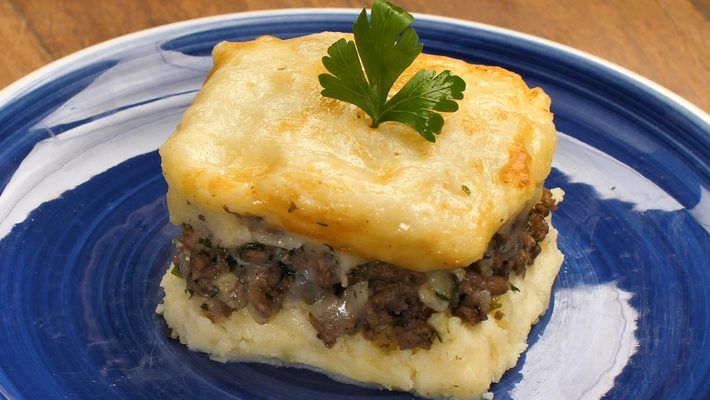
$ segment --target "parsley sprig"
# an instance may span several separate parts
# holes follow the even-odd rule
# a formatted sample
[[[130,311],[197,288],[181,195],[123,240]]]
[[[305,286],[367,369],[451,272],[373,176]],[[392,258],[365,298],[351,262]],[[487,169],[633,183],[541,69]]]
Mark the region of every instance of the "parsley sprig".
[[[436,135],[441,132],[444,122],[443,117],[436,112],[455,112],[459,105],[453,100],[462,100],[466,82],[448,70],[439,73],[429,70],[420,70],[395,94],[388,99],[389,92],[397,79],[422,51],[422,45],[412,26],[414,18],[403,9],[387,1],[375,0],[371,12],[371,20],[368,21],[367,11],[363,9],[353,27],[355,42],[341,39],[331,45],[322,61],[328,73],[319,75],[323,96],[341,100],[358,106],[371,117],[373,129],[385,121],[396,121],[408,125],[430,142],[436,142]]]

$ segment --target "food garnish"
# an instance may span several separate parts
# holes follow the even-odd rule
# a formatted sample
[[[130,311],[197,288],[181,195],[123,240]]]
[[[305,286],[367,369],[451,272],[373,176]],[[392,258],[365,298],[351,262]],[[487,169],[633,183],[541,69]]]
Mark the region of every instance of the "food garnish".
[[[357,105],[371,117],[373,129],[385,121],[396,121],[410,126],[428,141],[435,142],[443,127],[444,119],[438,112],[454,112],[459,109],[455,100],[461,100],[466,86],[465,81],[447,69],[439,74],[431,70],[420,70],[410,78],[398,92],[388,99],[389,93],[397,79],[422,51],[423,46],[412,26],[413,16],[395,4],[382,0],[374,0],[370,22],[364,8],[353,26],[354,42],[342,38],[331,45],[322,61],[329,74],[318,75],[322,88],[321,95]]]

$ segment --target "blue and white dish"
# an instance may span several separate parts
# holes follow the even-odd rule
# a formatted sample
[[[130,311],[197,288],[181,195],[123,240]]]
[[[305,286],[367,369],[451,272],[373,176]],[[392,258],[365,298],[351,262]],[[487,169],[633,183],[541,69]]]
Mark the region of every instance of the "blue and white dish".
[[[313,9],[236,14],[179,23],[132,34],[87,49],[45,67],[0,92],[0,395],[8,399],[374,399],[411,399],[409,394],[374,390],[335,382],[320,374],[292,368],[216,362],[168,338],[166,324],[154,311],[161,298],[158,281],[171,259],[176,228],[169,224],[164,194],[166,190],[156,149],[169,136],[211,67],[210,49],[221,40],[245,41],[267,34],[285,38],[323,31],[349,31],[358,11]],[[486,25],[418,14],[415,25],[426,52],[450,56],[476,63],[501,66],[521,74],[530,86],[540,86],[550,95],[560,140],[548,187],[563,187],[566,199],[554,218],[566,260],[557,279],[550,309],[530,333],[530,348],[491,390],[497,399],[708,399],[710,390],[710,117],[659,86],[602,60],[544,40]]]

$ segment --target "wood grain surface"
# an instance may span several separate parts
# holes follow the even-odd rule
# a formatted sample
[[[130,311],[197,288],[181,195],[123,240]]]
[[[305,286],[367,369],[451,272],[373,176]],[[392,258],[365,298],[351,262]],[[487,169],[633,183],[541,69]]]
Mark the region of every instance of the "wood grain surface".
[[[486,23],[535,35],[574,47],[616,63],[657,82],[675,92],[706,111],[710,111],[710,0],[502,0],[472,1],[398,0],[398,4],[410,11],[453,17]],[[146,0],[103,1],[91,0],[0,0],[0,40],[3,56],[0,60],[0,87],[4,87],[30,72],[52,61],[93,44],[128,33],[171,22],[213,15],[251,10],[299,7],[365,7],[371,1],[323,0],[248,0],[244,1]]]

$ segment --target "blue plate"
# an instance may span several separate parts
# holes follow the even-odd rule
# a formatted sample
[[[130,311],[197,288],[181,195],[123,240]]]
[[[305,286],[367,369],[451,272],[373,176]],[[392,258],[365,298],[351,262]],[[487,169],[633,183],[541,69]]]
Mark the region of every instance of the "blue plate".
[[[221,40],[244,41],[266,34],[287,38],[321,31],[350,31],[356,10],[295,10],[230,15],[165,26],[106,42],[49,65],[0,92],[0,306],[0,396],[12,399],[100,398],[161,399],[359,399],[372,398],[409,399],[411,395],[339,384],[318,373],[252,364],[220,364],[167,338],[165,323],[154,311],[162,296],[157,282],[171,259],[176,228],[169,224],[157,147],[167,138],[200,86],[211,64],[210,48]],[[502,66],[521,74],[530,86],[541,86],[551,97],[560,141],[548,187],[564,187],[567,197],[555,219],[566,261],[555,285],[551,308],[531,333],[529,350],[492,390],[498,399],[707,399],[710,392],[710,167],[710,126],[708,116],[665,90],[618,67],[554,43],[485,25],[421,15],[415,24],[427,52],[451,56],[471,62]]]

